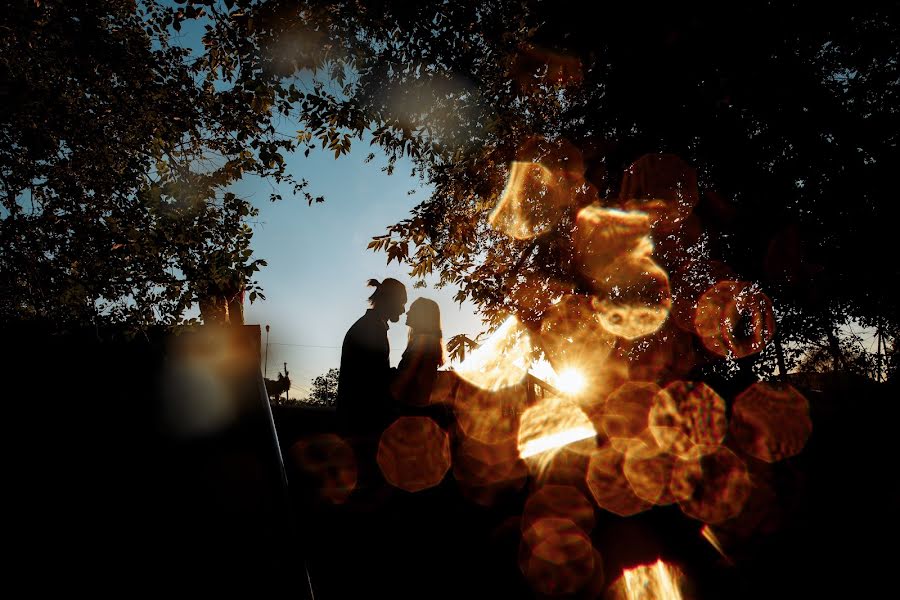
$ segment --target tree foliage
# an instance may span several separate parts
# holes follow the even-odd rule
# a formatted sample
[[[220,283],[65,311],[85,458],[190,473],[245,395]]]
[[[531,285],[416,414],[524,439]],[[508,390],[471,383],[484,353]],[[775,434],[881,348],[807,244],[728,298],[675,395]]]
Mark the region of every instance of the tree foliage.
[[[176,36],[184,19],[205,19],[203,7],[178,8],[152,0],[57,1],[11,2],[0,22],[0,88],[3,92],[0,156],[0,321],[43,320],[57,325],[124,324],[137,329],[154,323],[175,324],[192,304],[223,289],[245,288],[251,301],[260,293],[253,274],[266,262],[252,257],[250,220],[257,210],[247,201],[228,191],[228,185],[248,173],[285,181],[301,192],[304,184],[285,172],[282,152],[295,144],[276,134],[268,100],[253,87],[229,77],[227,60],[215,71],[208,60],[197,60]]]
[[[253,208],[221,190],[245,172],[285,178],[283,153],[321,147],[341,156],[365,131],[389,158],[388,172],[405,156],[433,193],[405,219],[374,238],[369,247],[410,266],[410,275],[455,285],[495,324],[512,311],[529,324],[539,323],[550,299],[562,293],[594,294],[572,259],[578,211],[585,207],[628,208],[628,174],[641,156],[672,155],[684,161],[697,177],[696,203],[673,227],[653,229],[654,261],[669,274],[675,304],[704,285],[731,279],[753,282],[770,297],[777,317],[776,351],[757,355],[756,368],[795,364],[806,347],[823,342],[832,354],[840,354],[840,325],[859,323],[896,340],[900,319],[890,283],[900,275],[893,260],[892,168],[897,163],[898,23],[895,7],[859,3],[828,12],[805,0],[761,6],[607,4],[567,9],[546,1],[342,2],[267,0],[181,0],[174,6],[131,2],[23,4],[6,16],[4,66],[13,111],[3,113],[4,265],[3,285],[19,303],[4,310],[50,313],[57,298],[92,310],[122,316],[177,315],[193,295],[186,283],[203,271],[210,247],[229,248],[213,263],[247,268],[249,235],[234,235]],[[561,213],[532,236],[511,236],[488,222],[517,162],[547,167],[569,199]],[[204,32],[197,57],[170,43],[171,35],[189,25]],[[295,138],[279,137],[275,122],[284,116],[299,124]],[[687,255],[703,268],[678,270]]]
[[[304,401],[308,403],[330,407],[336,406],[338,384],[340,369],[336,368],[331,368],[325,374],[317,376],[312,380],[309,394]]]
[[[627,199],[621,185],[630,165],[642,156],[664,153],[678,156],[695,170],[699,193],[692,215],[670,231],[654,230],[655,260],[670,272],[674,297],[704,278],[754,281],[772,300],[776,312],[780,361],[792,364],[791,350],[823,340],[837,353],[839,325],[855,321],[896,339],[900,318],[888,282],[900,276],[896,263],[879,259],[893,254],[892,169],[897,162],[898,22],[894,7],[857,4],[826,12],[807,1],[734,7],[711,3],[691,7],[612,4],[567,10],[552,2],[456,2],[450,3],[237,1],[225,3],[190,1],[188,6],[219,6],[217,57],[226,54],[270,89],[276,103],[289,102],[310,127],[305,138],[333,145],[339,140],[326,135],[326,125],[336,124],[352,137],[367,129],[393,162],[408,155],[418,174],[434,192],[405,219],[374,238],[370,247],[408,265],[413,278],[435,274],[441,283],[458,285],[460,300],[471,299],[493,324],[510,312],[538,321],[546,304],[537,301],[565,290],[590,293],[573,269],[571,251],[576,212],[589,204],[621,208]],[[568,211],[551,229],[529,239],[515,239],[491,227],[487,219],[501,197],[514,161],[578,165]],[[326,69],[337,89],[318,83],[299,95],[288,82],[304,67]],[[688,253],[725,269],[675,273],[673,256]]]

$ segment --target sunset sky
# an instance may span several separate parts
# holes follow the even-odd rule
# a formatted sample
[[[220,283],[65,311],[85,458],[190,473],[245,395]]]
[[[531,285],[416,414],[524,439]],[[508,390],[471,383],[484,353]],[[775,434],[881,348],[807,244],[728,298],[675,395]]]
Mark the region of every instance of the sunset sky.
[[[460,305],[452,301],[456,287],[413,289],[405,266],[386,265],[386,255],[365,249],[372,236],[383,234],[388,226],[406,217],[410,209],[427,196],[428,190],[410,176],[411,164],[403,161],[391,176],[381,171],[387,160],[376,152],[376,159],[365,164],[367,154],[378,149],[359,139],[350,154],[335,160],[332,153],[313,151],[307,159],[300,153],[287,157],[290,172],[309,181],[312,195],[325,195],[326,202],[309,206],[303,197],[291,197],[289,190],[283,190],[284,201],[273,203],[268,200],[273,183],[248,179],[235,186],[234,191],[251,199],[261,211],[252,238],[256,256],[269,262],[258,275],[267,300],[245,305],[245,323],[262,325],[265,356],[265,324],[270,324],[267,377],[274,379],[287,361],[292,384],[291,397],[304,397],[311,379],[339,365],[341,344],[346,331],[365,310],[372,289],[365,286],[369,278],[395,277],[407,285],[410,302],[421,295],[437,301],[442,311],[444,340],[461,332],[473,337],[483,329],[471,303]],[[396,367],[406,343],[405,317],[389,328],[392,365]],[[417,194],[407,194],[415,187]]]

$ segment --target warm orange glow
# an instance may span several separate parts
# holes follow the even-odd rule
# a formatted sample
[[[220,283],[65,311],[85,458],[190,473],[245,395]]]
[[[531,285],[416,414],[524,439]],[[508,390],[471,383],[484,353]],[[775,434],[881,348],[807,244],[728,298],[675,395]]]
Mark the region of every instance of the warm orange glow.
[[[450,468],[450,452],[448,435],[429,417],[401,417],[385,430],[379,441],[377,456],[377,462],[387,481],[398,488],[411,492],[437,486]]]
[[[313,490],[324,499],[335,504],[340,504],[346,501],[357,484],[358,471],[354,453],[350,445],[337,435],[325,433],[310,436],[296,442],[291,448],[289,455],[297,469],[308,479],[304,488]]]
[[[625,570],[620,578],[610,586],[611,597],[617,600],[682,600],[683,596],[681,590],[684,579],[682,572],[675,567],[660,560],[653,564],[639,566],[631,569]]]
[[[563,217],[563,210],[570,200],[559,188],[559,183],[555,179],[558,175],[540,163],[515,161],[511,164],[508,180],[500,199],[488,219],[491,226],[499,231],[516,239],[524,240],[546,233]]]
[[[454,460],[454,473],[458,480],[471,484],[487,484],[505,480],[509,473],[518,471],[523,476],[528,475],[524,465],[520,460],[517,447],[513,439],[498,443],[490,444],[481,442],[473,438],[463,436],[455,449]]]
[[[523,530],[527,529],[535,522],[543,518],[556,517],[571,519],[582,531],[590,532],[595,524],[595,518],[593,505],[575,486],[567,485],[548,484],[542,486],[528,498],[523,509],[521,521]]]
[[[597,298],[594,307],[604,328],[615,336],[633,339],[648,335],[658,330],[667,317],[672,304],[668,276],[651,258],[653,245],[649,237],[650,223],[647,214],[603,208],[595,205],[583,208],[577,215],[575,237],[576,260],[582,273],[592,281]]]
[[[598,568],[603,568],[594,561],[599,555],[595,551],[587,535],[573,522],[567,518],[547,517],[536,521],[523,532],[519,555],[519,565],[526,579],[538,593],[550,595],[572,594],[584,588],[596,575]]]
[[[775,334],[774,314],[771,300],[756,286],[747,282],[731,281],[721,281],[704,293],[698,302],[694,321],[697,332],[707,349],[723,357],[733,356],[739,358],[760,352]]]
[[[809,414],[809,404],[805,397],[790,385],[772,385],[759,381],[737,396],[733,407],[730,434],[734,445],[746,454],[767,462],[775,462],[798,454],[804,447],[812,431],[812,424]]]
[[[621,452],[625,452],[629,441],[633,439],[642,439],[649,444],[656,445],[649,430],[649,424],[650,412],[656,401],[657,394],[661,391],[660,387],[653,383],[647,382],[626,382],[617,388],[613,393],[608,396],[604,405],[599,419],[604,433],[610,440],[611,444]]]
[[[597,279],[613,262],[632,255],[639,256],[650,256],[652,252],[652,243],[649,238],[650,230],[650,221],[648,215],[638,212],[628,212],[607,208],[594,204],[583,208],[577,213],[575,233],[575,252],[581,272],[590,279]]]
[[[648,509],[653,505],[635,494],[624,473],[624,455],[610,446],[605,446],[596,450],[591,456],[587,472],[586,479],[590,492],[599,507],[622,516],[630,516]]]
[[[546,310],[541,321],[540,344],[554,370],[561,374],[570,370],[578,370],[584,379],[583,392],[587,395],[597,395],[608,385],[607,381],[611,374],[607,365],[615,343],[615,337],[603,328],[589,296],[572,294],[566,294]],[[555,385],[561,385],[557,377],[557,381],[548,381]]]
[[[531,364],[531,346],[528,330],[512,315],[496,329],[480,347],[470,353],[463,362],[456,367],[455,371],[462,378],[473,385],[483,389],[493,391],[516,384],[522,381]]]
[[[727,428],[724,400],[704,383],[677,381],[670,384],[659,393],[650,412],[650,430],[657,444],[664,450],[682,458],[686,458],[715,451],[724,438]]]
[[[586,384],[586,380],[583,374],[577,369],[573,368],[569,368],[560,373],[557,380],[557,386],[560,391],[569,395],[576,395],[585,389]]]
[[[650,446],[640,441],[632,440],[625,452],[625,459],[623,471],[632,489],[637,496],[656,505],[664,505],[673,503],[676,499],[669,489],[675,457],[654,446]]]
[[[676,460],[672,473],[671,490],[676,497],[683,512],[691,517],[710,524],[716,524],[737,516],[743,509],[752,489],[752,485],[745,463],[726,447],[719,447],[715,452],[701,457]]]
[[[596,437],[596,432],[592,423],[576,403],[565,398],[550,397],[527,409],[521,416],[518,440],[519,455],[524,459],[546,453],[577,441]],[[550,460],[548,456],[542,456],[542,461]]]
[[[524,386],[511,386],[492,392],[475,387],[465,382],[461,382],[455,399],[454,410],[457,425],[464,435],[484,443],[495,444],[510,440],[515,440],[519,430],[519,417],[525,409],[525,393]]]
[[[668,277],[665,271],[653,262],[649,257],[632,255],[615,262],[599,274],[594,280],[594,289],[599,299],[595,304],[601,324],[610,333],[626,339],[634,339],[652,334],[660,328],[667,318],[671,307],[671,297]]]

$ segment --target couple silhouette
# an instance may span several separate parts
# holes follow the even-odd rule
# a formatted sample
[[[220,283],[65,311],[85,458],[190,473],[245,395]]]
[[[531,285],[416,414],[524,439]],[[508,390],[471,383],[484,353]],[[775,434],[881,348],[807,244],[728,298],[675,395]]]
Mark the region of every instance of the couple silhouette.
[[[389,278],[380,282],[372,278],[368,283],[376,291],[369,297],[370,307],[349,329],[343,340],[337,396],[337,416],[341,427],[346,433],[357,436],[377,435],[387,427],[399,416],[406,414],[416,414],[416,408],[427,405],[439,368],[444,362],[444,356],[439,307],[433,300],[418,297],[408,308],[406,322],[409,329],[407,346],[397,367],[392,369],[389,359],[388,322],[397,323],[404,312],[407,301],[406,288],[399,280]]]

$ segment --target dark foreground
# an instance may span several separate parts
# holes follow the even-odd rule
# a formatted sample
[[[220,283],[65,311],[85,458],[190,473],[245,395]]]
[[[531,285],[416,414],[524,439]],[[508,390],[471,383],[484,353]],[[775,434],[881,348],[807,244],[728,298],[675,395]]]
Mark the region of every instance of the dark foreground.
[[[439,486],[412,495],[377,480],[342,505],[324,502],[290,460],[293,443],[334,427],[329,412],[278,408],[273,416],[262,396],[258,360],[259,328],[249,327],[221,338],[197,338],[174,345],[160,335],[132,340],[85,331],[56,337],[31,328],[7,332],[7,411],[6,528],[12,575],[35,593],[47,591],[125,596],[144,593],[252,593],[254,597],[541,598],[523,578],[518,564],[521,510],[534,481],[488,508],[469,501],[449,473]],[[891,589],[898,529],[898,397],[896,388],[838,376],[820,378],[803,390],[810,401],[814,431],[803,454],[773,467],[772,514],[754,532],[731,538],[728,563],[699,534],[702,523],[687,518],[673,505],[626,519],[596,509],[591,541],[602,557],[605,582],[613,581],[625,568],[662,558],[683,568],[689,582],[689,597],[697,599],[853,598]],[[216,412],[210,387],[231,398],[231,411]],[[247,351],[230,357],[215,354],[224,340]],[[569,598],[603,596],[603,585]],[[213,371],[181,368],[219,360]]]

